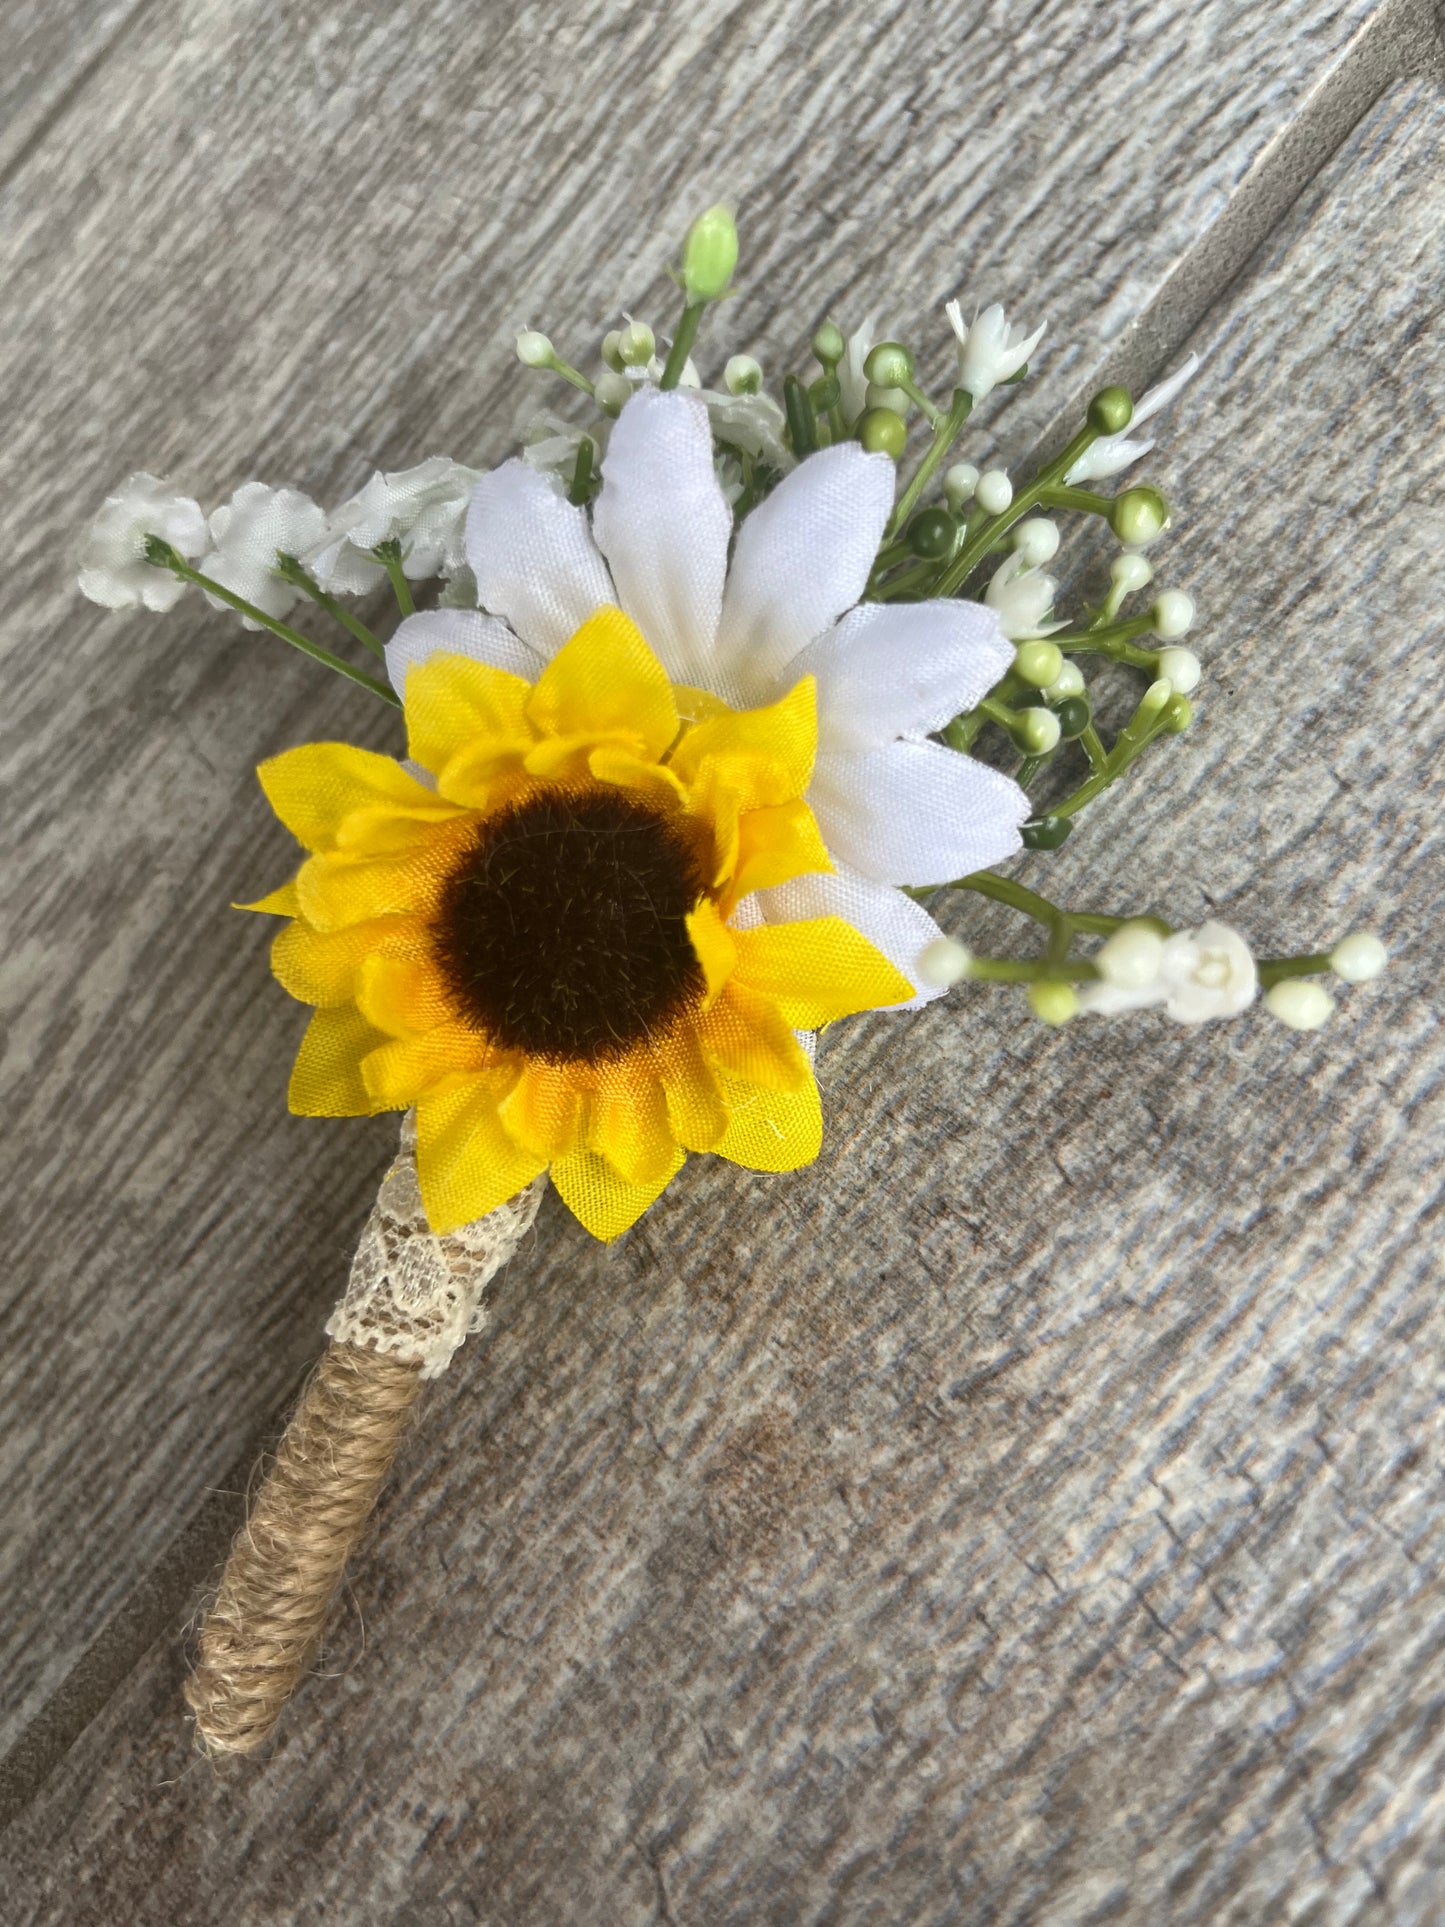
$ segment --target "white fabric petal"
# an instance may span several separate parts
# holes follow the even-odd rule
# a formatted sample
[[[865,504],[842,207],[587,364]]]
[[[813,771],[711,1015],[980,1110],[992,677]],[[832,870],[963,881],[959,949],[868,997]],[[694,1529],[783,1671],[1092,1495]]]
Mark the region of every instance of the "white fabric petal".
[[[875,945],[914,986],[915,995],[906,1003],[886,1006],[890,1010],[915,1009],[946,993],[920,981],[917,958],[926,946],[945,934],[925,909],[901,890],[872,881],[845,865],[837,865],[833,874],[810,874],[756,894],[768,922],[786,922],[831,915],[843,918]]]
[[[1003,860],[1021,848],[1019,827],[1031,812],[1027,795],[1012,779],[978,761],[931,742],[899,742],[878,750],[820,754],[808,798],[829,853],[879,882],[916,886],[942,883]]]
[[[866,585],[894,500],[895,470],[889,458],[847,442],[809,456],[742,522],[725,591],[717,648],[717,694],[753,702],[771,699],[792,659],[858,601]]]
[[[520,638],[545,659],[549,659],[599,607],[615,602],[614,587],[591,535],[584,510],[569,503],[551,481],[515,457],[481,478],[473,491],[466,519],[465,548],[483,607],[505,618]]]
[[[608,564],[620,606],[633,620],[673,680],[708,688],[733,520],[715,473],[712,438],[706,407],[694,394],[642,387],[623,408],[614,426],[602,468],[603,485],[592,516],[596,542]]]
[[[448,608],[416,613],[401,622],[386,645],[386,670],[395,690],[404,697],[408,670],[437,653],[462,655],[536,682],[544,666],[542,659],[528,647],[498,618],[475,611]]]
[[[977,703],[1012,666],[1015,654],[993,609],[969,600],[936,600],[913,604],[861,604],[800,653],[789,666],[789,677],[817,676],[819,752],[876,748],[899,737],[930,734]]]

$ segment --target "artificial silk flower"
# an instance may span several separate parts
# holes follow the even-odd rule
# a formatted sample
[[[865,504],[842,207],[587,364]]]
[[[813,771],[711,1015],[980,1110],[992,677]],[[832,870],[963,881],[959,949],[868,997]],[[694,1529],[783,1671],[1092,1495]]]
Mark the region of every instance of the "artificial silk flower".
[[[985,695],[1014,658],[993,612],[977,603],[859,604],[893,504],[893,464],[849,442],[822,451],[799,463],[743,522],[729,563],[732,515],[714,471],[712,436],[705,405],[694,395],[648,387],[635,394],[612,430],[592,517],[524,462],[512,459],[477,483],[467,520],[466,551],[484,613],[425,612],[402,622],[387,648],[388,669],[400,695],[412,666],[443,650],[533,676],[596,609],[615,603],[633,619],[674,683],[735,705],[774,702],[803,674],[817,683],[817,755],[807,795],[830,861],[815,872],[759,888],[748,912],[771,922],[836,914],[859,929],[911,982],[910,1006],[941,994],[917,975],[917,955],[941,933],[933,918],[904,891],[978,870],[1020,849],[1028,798],[1011,779],[930,739],[930,734]]]
[[[1012,641],[1043,637],[1067,625],[1062,621],[1049,621],[1057,588],[1056,580],[1041,568],[1029,564],[1027,547],[1020,547],[1010,554],[994,573],[985,592],[985,603],[996,613],[1003,634]]]
[[[292,1073],[289,1103],[299,1114],[336,1116],[415,1107],[420,1192],[432,1230],[443,1234],[497,1209],[545,1170],[580,1222],[604,1240],[626,1230],[693,1152],[709,1151],[759,1170],[792,1170],[817,1156],[823,1124],[811,1061],[794,1032],[909,998],[911,984],[850,922],[827,912],[774,921],[739,913],[760,884],[781,887],[828,864],[806,793],[818,740],[815,682],[805,674],[771,705],[741,710],[674,683],[629,616],[603,602],[543,665],[513,638],[493,645],[509,666],[436,647],[405,671],[407,747],[416,775],[388,758],[336,743],[291,750],[260,769],[270,803],[310,853],[292,883],[253,907],[290,918],[273,948],[273,970],[285,989],[316,1008]]]
[[[945,313],[958,342],[958,385],[969,393],[975,402],[983,401],[999,384],[1012,380],[1024,368],[1047,330],[1045,321],[1031,334],[1009,324],[1002,305],[994,303],[982,310],[971,325],[963,323],[961,303],[956,298],[945,304]]]
[[[1070,485],[1109,478],[1121,472],[1152,451],[1156,445],[1154,439],[1138,439],[1135,433],[1140,426],[1168,406],[1196,372],[1200,364],[1199,355],[1191,353],[1175,373],[1146,392],[1133,410],[1127,430],[1098,439],[1067,470],[1065,480]]]
[[[132,474],[115,494],[106,500],[90,525],[80,558],[79,587],[90,600],[114,610],[144,607],[158,613],[173,608],[188,586],[181,578],[155,570],[146,559],[147,538],[159,534],[184,560],[193,560],[207,549],[211,535],[199,503],[175,491],[155,476],[143,471]]]
[[[1151,974],[1137,982],[1103,980],[1082,985],[1078,994],[1079,1010],[1108,1015],[1160,1005],[1172,1020],[1189,1025],[1237,1015],[1252,1003],[1259,987],[1256,962],[1243,936],[1233,927],[1213,919],[1193,931],[1176,932],[1159,942],[1151,958]]]
[[[287,615],[302,592],[276,572],[279,556],[303,556],[320,541],[327,522],[323,510],[306,495],[288,488],[274,488],[257,481],[245,483],[208,518],[212,548],[200,559],[200,572],[273,619]],[[224,607],[218,598],[208,595],[213,607]],[[261,626],[247,617],[244,625],[253,629]]]
[[[480,472],[445,457],[433,457],[404,471],[374,473],[359,493],[329,516],[321,541],[301,556],[322,588],[332,593],[363,594],[385,581],[387,572],[372,552],[389,540],[400,543],[403,573],[413,581],[454,574],[462,565],[462,532],[468,498]]]

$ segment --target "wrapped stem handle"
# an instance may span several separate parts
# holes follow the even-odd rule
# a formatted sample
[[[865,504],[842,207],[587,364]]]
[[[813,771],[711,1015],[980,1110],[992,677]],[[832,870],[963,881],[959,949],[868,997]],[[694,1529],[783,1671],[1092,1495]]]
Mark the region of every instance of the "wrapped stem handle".
[[[317,1649],[334,1595],[387,1476],[422,1381],[420,1363],[333,1341],[321,1358],[229,1556],[218,1596],[201,1629],[198,1664],[184,1688],[202,1741],[209,1751],[248,1754],[264,1744]]]

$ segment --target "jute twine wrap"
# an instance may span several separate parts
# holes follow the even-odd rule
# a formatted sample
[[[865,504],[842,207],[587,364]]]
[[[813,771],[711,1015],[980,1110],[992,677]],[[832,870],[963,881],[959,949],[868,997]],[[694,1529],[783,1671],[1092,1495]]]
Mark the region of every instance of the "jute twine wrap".
[[[416,1168],[414,1118],[407,1114],[397,1158],[389,1169],[359,1244],[346,1293],[326,1326],[332,1340],[301,1400],[245,1524],[234,1541],[217,1598],[201,1629],[197,1665],[185,1689],[202,1744],[211,1752],[250,1753],[264,1744],[317,1650],[332,1601],[385,1480],[422,1382],[442,1371],[468,1334],[481,1329],[483,1289],[520,1246],[535,1219],[546,1180],[541,1177],[484,1218],[442,1235],[432,1232],[423,1207]]]
[[[422,1381],[420,1364],[333,1341],[310,1381],[229,1558],[217,1600],[201,1630],[198,1663],[184,1690],[207,1750],[248,1754],[264,1744],[317,1649],[333,1598],[385,1480]]]

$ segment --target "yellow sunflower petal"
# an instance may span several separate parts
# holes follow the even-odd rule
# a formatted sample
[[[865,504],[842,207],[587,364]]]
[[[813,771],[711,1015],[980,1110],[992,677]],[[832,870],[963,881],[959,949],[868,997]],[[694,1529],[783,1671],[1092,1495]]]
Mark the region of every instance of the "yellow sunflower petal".
[[[600,1240],[610,1241],[629,1228],[655,1200],[684,1162],[685,1153],[679,1148],[669,1169],[658,1180],[643,1184],[630,1183],[596,1152],[582,1151],[560,1160],[551,1167],[551,1178],[563,1201],[589,1232]]]
[[[812,1077],[811,1065],[790,1024],[773,1001],[734,979],[698,1025],[698,1037],[705,1054],[717,1071],[737,1080],[772,1090],[795,1091]]]
[[[654,1053],[655,1070],[664,1090],[670,1126],[677,1141],[691,1151],[712,1150],[727,1128],[727,1113],[722,1104],[715,1075],[696,1036],[685,1032]]]
[[[811,1074],[803,1088],[794,1092],[765,1091],[725,1077],[721,1082],[723,1099],[729,1110],[729,1123],[723,1138],[714,1148],[717,1154],[753,1170],[776,1172],[794,1170],[813,1161],[822,1145],[822,1122],[818,1088]]]
[[[425,940],[421,927],[414,919],[397,917],[371,920],[333,932],[316,930],[301,919],[293,922],[274,939],[271,952],[272,972],[285,990],[300,1001],[324,1007],[354,1001],[365,960],[384,945],[394,950],[420,949]]]
[[[382,1039],[352,1005],[316,1010],[308,1026],[293,1068],[288,1089],[288,1107],[293,1114],[307,1116],[343,1116],[366,1115],[396,1106],[372,1101],[361,1072],[361,1062]]]
[[[509,1134],[526,1149],[549,1162],[576,1149],[581,1130],[584,1100],[575,1075],[564,1068],[533,1060],[527,1064],[512,1091],[500,1106],[500,1117]]]
[[[325,742],[298,747],[262,763],[256,772],[274,812],[304,847],[313,852],[335,848],[342,824],[358,809],[383,807],[434,815],[454,812],[391,758],[346,744]]]
[[[524,713],[532,686],[519,676],[460,655],[438,653],[411,668],[405,682],[404,705],[410,758],[439,775],[455,756],[483,742],[522,753],[533,738]]]
[[[664,809],[686,804],[687,793],[683,785],[666,765],[640,758],[631,752],[615,745],[608,744],[591,750],[587,758],[589,773],[601,782],[639,792],[652,802]]]
[[[412,849],[376,857],[353,851],[318,853],[303,864],[297,880],[300,909],[307,922],[322,930],[333,930],[373,918],[397,915],[429,916],[455,860],[475,832],[475,818],[469,814],[450,823],[433,826],[431,834]]]
[[[295,877],[259,900],[247,903],[233,903],[230,907],[240,910],[287,917],[297,917],[300,913],[297,881]]]
[[[755,810],[803,797],[811,780],[817,741],[815,678],[807,676],[774,705],[712,716],[686,731],[669,761],[684,783],[722,783],[736,794],[740,810]]]
[[[359,1009],[376,1028],[397,1039],[419,1035],[457,1018],[457,1006],[446,979],[430,955],[418,944],[412,955],[389,955],[373,949],[363,960],[358,970],[355,998]],[[341,939],[369,926],[354,926],[335,935]]]
[[[737,961],[737,945],[733,934],[726,926],[714,905],[705,897],[687,917],[687,929],[694,951],[703,970],[706,986],[707,1002],[711,1004],[731,975]]]
[[[801,875],[832,872],[833,867],[811,809],[802,800],[795,800],[747,812],[739,818],[737,858],[728,893],[734,901],[756,890],[779,885]]]
[[[368,1053],[361,1068],[364,1083],[375,1110],[405,1108],[418,1101],[421,1095],[458,1074],[499,1074],[499,1054],[489,1040],[463,1023],[452,1021],[420,1034],[396,1039],[373,1030],[374,1048]],[[518,1071],[513,1064],[507,1074],[514,1081]]]
[[[814,1029],[838,1017],[903,1001],[913,994],[908,980],[852,925],[835,915],[780,924],[766,924],[738,934],[737,981],[773,1000],[789,1024],[796,1029]]]
[[[423,1202],[432,1231],[442,1235],[474,1221],[510,1199],[546,1167],[546,1161],[527,1151],[509,1136],[498,1117],[498,1106],[510,1086],[506,1078],[493,1075],[454,1077],[417,1099],[417,1167]]]
[[[660,1080],[648,1070],[603,1072],[588,1104],[586,1144],[604,1157],[628,1183],[644,1187],[664,1184],[678,1167],[678,1144],[670,1123],[665,1091]]]
[[[653,758],[661,758],[677,735],[679,721],[668,678],[635,624],[619,608],[605,607],[597,611],[553,657],[532,692],[527,705],[528,718],[537,731],[548,736],[618,737],[637,741]]]

